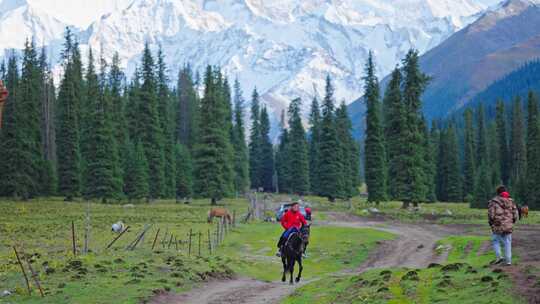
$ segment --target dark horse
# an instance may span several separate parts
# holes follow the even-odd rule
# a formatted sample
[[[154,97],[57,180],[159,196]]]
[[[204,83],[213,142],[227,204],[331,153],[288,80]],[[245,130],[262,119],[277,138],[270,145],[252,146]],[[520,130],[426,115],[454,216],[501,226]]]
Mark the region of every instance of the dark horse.
[[[292,233],[287,240],[283,246],[282,251],[282,256],[283,270],[282,281],[285,282],[286,280],[286,274],[288,270],[290,274],[290,284],[293,284],[293,280],[294,268],[296,262],[298,262],[299,268],[299,272],[296,278],[296,282],[300,281],[303,268],[302,263],[302,256],[304,252],[309,240],[310,230],[310,226],[308,225],[302,227],[299,233]]]

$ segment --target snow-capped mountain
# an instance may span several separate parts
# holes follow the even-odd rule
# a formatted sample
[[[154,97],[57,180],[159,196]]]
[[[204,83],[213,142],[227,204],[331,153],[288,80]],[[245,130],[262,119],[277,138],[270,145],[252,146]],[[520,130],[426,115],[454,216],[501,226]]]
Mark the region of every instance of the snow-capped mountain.
[[[173,80],[179,67],[188,62],[199,71],[207,64],[219,65],[231,77],[238,77],[247,95],[256,86],[276,118],[293,97],[302,97],[306,105],[315,94],[323,94],[325,77],[328,73],[334,80],[338,100],[352,101],[361,96],[363,68],[369,49],[373,50],[376,56],[379,77],[386,75],[412,46],[422,53],[436,46],[452,34],[475,20],[486,7],[486,0],[240,0],[101,0],[97,1],[69,0],[2,0],[0,4],[0,50],[10,48],[22,48],[25,38],[33,35],[38,43],[59,48],[65,25],[77,27],[83,50],[89,46],[98,51],[103,48],[105,58],[111,58],[114,52],[119,52],[123,64],[132,72],[138,63],[145,40],[155,49],[160,44],[164,50]]]

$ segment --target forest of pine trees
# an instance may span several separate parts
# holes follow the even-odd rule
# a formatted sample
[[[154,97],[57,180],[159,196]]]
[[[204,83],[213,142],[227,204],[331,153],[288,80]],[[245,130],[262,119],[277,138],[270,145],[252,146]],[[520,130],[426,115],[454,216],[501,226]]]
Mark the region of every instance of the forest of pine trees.
[[[365,96],[367,108],[365,146],[365,174],[369,201],[378,202],[386,199],[402,201],[405,207],[412,203],[439,201],[448,202],[469,202],[474,208],[486,208],[497,186],[503,184],[508,186],[514,199],[521,205],[525,204],[534,209],[540,209],[540,192],[534,183],[540,179],[540,134],[539,100],[536,92],[530,91],[525,104],[519,95],[513,99],[511,108],[506,108],[504,100],[499,100],[495,108],[486,109],[481,102],[464,110],[461,117],[452,117],[446,120],[433,121],[429,129],[421,111],[421,96],[430,79],[419,70],[417,51],[411,50],[403,61],[402,67],[397,67],[392,73],[381,104],[377,78],[373,75],[374,58],[370,55],[366,65]]]
[[[243,121],[246,113],[241,85],[237,79],[232,85],[218,67],[208,66],[202,78],[194,76],[190,65],[183,66],[178,73],[178,81],[175,88],[170,86],[169,73],[161,47],[154,53],[146,43],[139,66],[130,80],[124,75],[117,53],[109,63],[97,56],[92,48],[87,51],[87,60],[83,60],[77,39],[68,27],[65,33],[61,62],[63,70],[58,88],[54,87],[44,48],[40,50],[29,40],[21,57],[14,52],[0,68],[0,78],[4,79],[10,94],[0,135],[0,154],[4,156],[0,166],[0,196],[13,197],[25,200],[38,196],[59,195],[70,201],[80,199],[95,200],[107,203],[119,201],[144,202],[165,198],[174,198],[179,202],[194,197],[209,198],[213,204],[223,198],[241,195],[250,189],[299,194],[315,193],[331,198],[349,198],[356,194],[359,183],[359,149],[351,134],[351,125],[345,104],[335,110],[332,84],[329,77],[322,113],[317,101],[313,102],[309,130],[305,130],[302,118],[302,102],[299,98],[292,101],[283,125],[280,143],[275,148],[271,138],[270,115],[266,106],[260,102],[256,88],[252,94],[250,123]],[[331,172],[324,168],[328,158],[333,163]],[[318,186],[335,184],[336,188]]]

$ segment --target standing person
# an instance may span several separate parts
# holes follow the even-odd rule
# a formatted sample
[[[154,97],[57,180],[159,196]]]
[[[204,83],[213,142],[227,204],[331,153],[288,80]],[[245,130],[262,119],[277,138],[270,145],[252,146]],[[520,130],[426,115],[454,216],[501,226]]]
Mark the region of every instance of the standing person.
[[[489,221],[492,231],[492,238],[493,246],[496,256],[496,260],[491,263],[496,264],[504,263],[509,266],[512,264],[512,249],[511,251],[512,240],[513,224],[517,221],[518,217],[517,209],[505,186],[499,186],[497,189],[497,196],[490,201],[488,207],[488,215]],[[501,254],[501,242],[504,246],[504,260]]]
[[[283,215],[280,222],[285,231],[282,234],[277,245],[278,249],[276,256],[281,257],[281,248],[284,243],[290,235],[292,233],[299,233],[302,226],[307,225],[307,221],[301,213],[299,209],[299,202],[294,202],[291,206],[289,210]]]

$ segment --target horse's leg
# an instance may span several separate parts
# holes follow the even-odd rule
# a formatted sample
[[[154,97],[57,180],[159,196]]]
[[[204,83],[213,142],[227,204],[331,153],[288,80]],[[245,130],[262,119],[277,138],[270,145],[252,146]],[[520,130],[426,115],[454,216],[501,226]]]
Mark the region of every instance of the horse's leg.
[[[302,273],[303,267],[302,263],[302,259],[301,255],[298,259],[299,268],[299,272],[297,277],[296,280],[297,284],[300,281]]]
[[[282,278],[282,282],[285,282],[286,280],[286,272],[288,268],[287,267],[287,262],[285,257],[286,256],[282,254],[283,271]]]
[[[295,258],[290,258],[289,260],[289,264],[290,280],[290,284],[292,285],[294,284],[293,281],[294,272]]]

